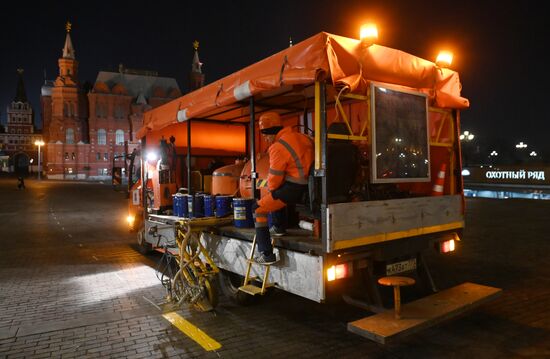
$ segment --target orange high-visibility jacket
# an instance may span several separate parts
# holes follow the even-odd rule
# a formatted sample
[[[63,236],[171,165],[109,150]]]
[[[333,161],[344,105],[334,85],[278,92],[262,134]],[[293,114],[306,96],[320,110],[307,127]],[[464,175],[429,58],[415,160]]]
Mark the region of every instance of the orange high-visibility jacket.
[[[310,168],[313,162],[314,156],[314,149],[312,140],[307,136],[301,133],[293,131],[291,127],[284,127],[276,136],[275,142],[268,148],[270,166],[268,176],[268,190],[272,191],[278,188],[286,181],[301,184],[307,184]]]

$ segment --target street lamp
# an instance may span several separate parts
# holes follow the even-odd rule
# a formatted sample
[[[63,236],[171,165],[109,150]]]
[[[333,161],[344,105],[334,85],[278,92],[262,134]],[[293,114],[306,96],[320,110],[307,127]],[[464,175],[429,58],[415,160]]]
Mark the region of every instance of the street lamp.
[[[37,161],[38,173],[38,180],[41,180],[41,167],[40,154],[41,146],[45,145],[44,141],[40,140],[36,140],[34,144],[37,146],[38,146],[38,157]]]
[[[472,152],[471,146],[465,144],[470,142],[475,138],[474,134],[468,131],[464,131],[459,137],[460,141],[464,141],[464,146],[462,152],[462,153],[464,160],[464,164],[468,166],[468,159],[470,159],[471,161],[470,155],[466,152]]]
[[[527,144],[526,144],[521,141],[520,143],[516,144],[516,148],[521,149],[527,148],[528,147]]]
[[[462,140],[469,141],[470,141],[474,139],[474,134],[473,134],[468,131],[464,131],[459,137],[462,142]]]
[[[533,150],[530,154],[531,157],[536,157],[537,155],[538,154],[534,151]]]

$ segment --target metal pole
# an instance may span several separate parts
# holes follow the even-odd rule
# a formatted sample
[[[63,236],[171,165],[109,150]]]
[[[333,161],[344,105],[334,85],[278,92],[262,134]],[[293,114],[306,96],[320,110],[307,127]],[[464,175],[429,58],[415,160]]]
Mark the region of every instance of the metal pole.
[[[148,175],[148,168],[145,167],[149,165],[148,164],[145,153],[147,144],[146,137],[142,137],[140,145],[140,154],[141,170],[140,168],[141,173],[140,178],[141,176],[142,192],[143,218],[143,223],[145,223],[147,216],[148,211],[147,204],[147,180],[146,176]]]
[[[41,146],[39,143],[38,148],[38,159],[37,163],[38,169],[38,180],[41,180],[41,176],[40,159],[40,154]]]
[[[260,191],[256,187],[256,180],[258,175],[256,171],[256,159],[255,136],[255,112],[254,97],[250,97],[250,105],[249,109],[250,115],[249,131],[250,137],[251,173],[252,194],[254,199],[259,199],[260,195]]]
[[[192,196],[191,179],[191,121],[190,118],[187,122],[187,180],[188,194]]]
[[[316,159],[320,161],[319,165],[320,169],[316,169],[316,176],[321,178],[321,227],[323,228],[322,233],[322,245],[328,253],[332,251],[331,245],[329,242],[329,234],[326,229],[328,220],[327,211],[328,206],[327,181],[326,172],[327,174],[327,127],[326,104],[326,85],[324,81],[319,82],[318,93],[319,98],[318,102],[319,118],[316,128],[316,137],[318,148],[315,149],[319,151]]]

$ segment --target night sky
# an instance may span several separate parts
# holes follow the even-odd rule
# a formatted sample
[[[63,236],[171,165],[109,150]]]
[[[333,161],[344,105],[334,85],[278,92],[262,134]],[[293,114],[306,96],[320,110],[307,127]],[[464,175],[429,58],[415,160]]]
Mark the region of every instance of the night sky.
[[[74,25],[71,34],[80,70],[80,81],[93,83],[100,70],[116,71],[121,62],[128,68],[156,70],[162,76],[175,78],[183,92],[187,91],[193,51],[192,43],[196,38],[200,43],[199,51],[207,84],[288,47],[289,35],[296,43],[322,31],[357,38],[359,26],[368,19],[378,23],[379,44],[399,49],[432,61],[443,46],[456,54],[451,68],[459,72],[463,86],[463,95],[470,100],[471,107],[461,113],[463,129],[475,133],[477,144],[483,148],[512,147],[520,141],[528,143],[530,149],[550,155],[550,121],[547,114],[549,76],[544,55],[550,33],[544,13],[537,2],[531,1],[378,1],[356,0],[336,1],[196,1],[102,2],[100,6],[81,1],[65,2],[11,2],[10,9],[0,12],[0,43],[2,47],[0,74],[0,120],[6,122],[6,108],[14,98],[17,80],[16,69],[23,68],[27,95],[35,111],[36,122],[40,126],[40,89],[45,77],[52,81],[57,75],[57,64],[65,39],[65,24],[68,20]]]

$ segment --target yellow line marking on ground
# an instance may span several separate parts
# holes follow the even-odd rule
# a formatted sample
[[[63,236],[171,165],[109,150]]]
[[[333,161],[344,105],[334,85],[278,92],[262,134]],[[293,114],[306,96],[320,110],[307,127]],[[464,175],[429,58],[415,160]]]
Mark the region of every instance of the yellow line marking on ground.
[[[210,351],[215,350],[221,348],[221,344],[216,341],[210,337],[204,332],[200,329],[189,322],[175,312],[171,312],[161,315],[168,321],[177,328],[204,348],[205,350]]]

